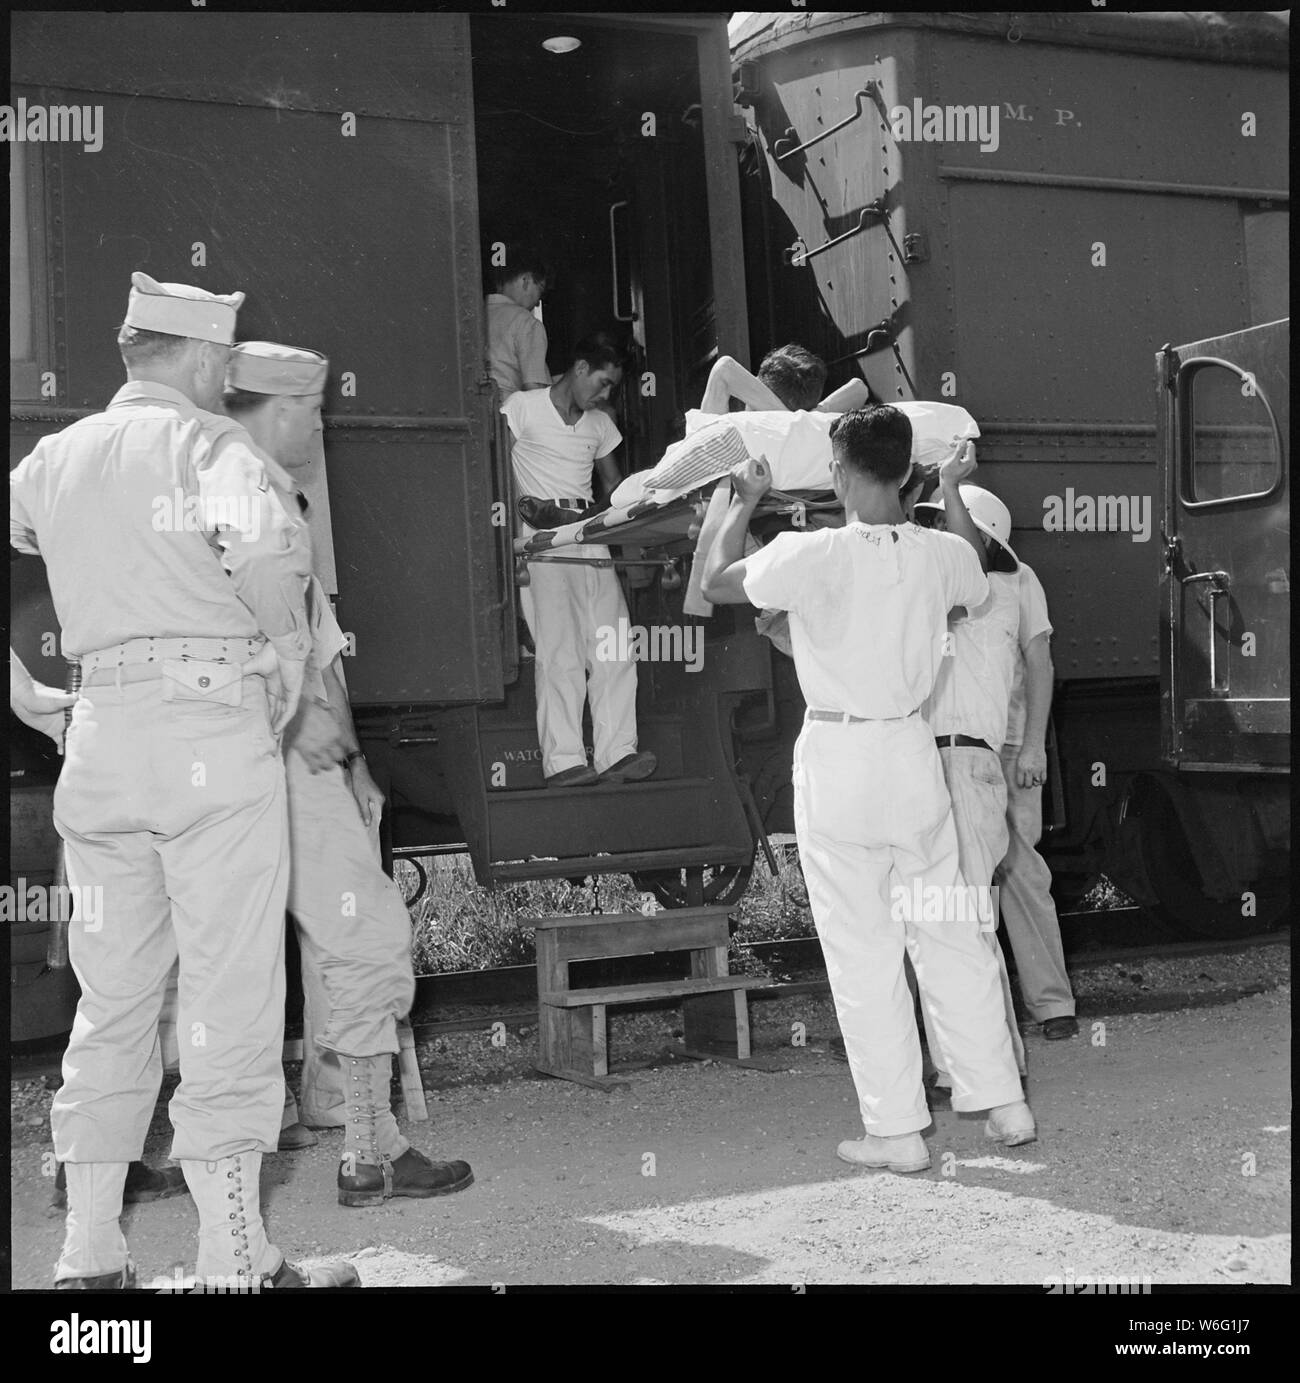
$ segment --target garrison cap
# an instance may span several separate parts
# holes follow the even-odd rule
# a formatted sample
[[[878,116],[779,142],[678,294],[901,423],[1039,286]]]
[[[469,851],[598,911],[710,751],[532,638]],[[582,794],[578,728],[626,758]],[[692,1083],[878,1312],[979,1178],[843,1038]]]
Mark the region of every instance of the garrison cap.
[[[143,272],[137,271],[132,274],[132,286],[124,326],[229,345],[233,343],[236,314],[245,299],[243,291],[227,295],[216,295],[190,285],[158,282]]]
[[[241,342],[231,352],[227,368],[227,387],[254,393],[272,395],[310,395],[323,391],[328,374],[329,364],[327,357],[317,352],[263,341]]]

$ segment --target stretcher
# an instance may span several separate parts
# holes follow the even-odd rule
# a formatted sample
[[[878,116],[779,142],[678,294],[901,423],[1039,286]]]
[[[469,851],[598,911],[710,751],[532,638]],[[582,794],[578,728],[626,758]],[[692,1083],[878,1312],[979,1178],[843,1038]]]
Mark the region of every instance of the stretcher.
[[[527,561],[549,560],[608,566],[661,565],[664,557],[694,550],[694,540],[714,483],[663,502],[642,500],[627,506],[610,508],[590,517],[551,529],[540,530],[514,541],[514,552]],[[772,491],[768,492],[755,510],[754,521],[784,517],[792,528],[818,524],[843,511],[840,501],[829,491]],[[653,559],[578,557],[564,553],[563,549],[581,545],[622,546],[661,551],[660,557]],[[678,553],[668,554],[668,548],[678,548]]]

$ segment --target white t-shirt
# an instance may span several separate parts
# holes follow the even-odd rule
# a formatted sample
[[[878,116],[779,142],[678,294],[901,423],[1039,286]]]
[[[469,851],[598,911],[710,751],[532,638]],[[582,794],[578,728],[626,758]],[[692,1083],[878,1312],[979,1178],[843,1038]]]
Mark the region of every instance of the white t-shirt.
[[[1026,709],[1025,689],[1026,667],[1024,652],[1035,637],[1043,633],[1051,634],[1052,630],[1044,589],[1033,570],[1021,559],[1018,576],[1019,620],[1017,653],[1009,702],[1007,730],[1004,743],[1014,745],[1023,744]]]
[[[969,609],[949,623],[951,652],[943,657],[933,690],[922,713],[936,735],[963,734],[983,740],[996,752],[1006,737],[1007,714],[1018,651],[1017,636],[1020,614],[1018,573],[988,573],[989,597],[980,605]]]
[[[515,439],[512,454],[517,494],[544,499],[592,499],[592,472],[594,461],[614,451],[623,439],[618,427],[599,409],[587,410],[572,426],[563,420],[551,399],[551,389],[517,391],[501,407]]]
[[[909,715],[925,702],[939,670],[949,610],[956,605],[977,606],[989,596],[989,585],[972,548],[957,536],[908,524],[894,526],[853,523],[841,529],[782,534],[746,561],[745,593],[756,607],[789,610],[793,656],[806,705],[872,719],[891,719]]]

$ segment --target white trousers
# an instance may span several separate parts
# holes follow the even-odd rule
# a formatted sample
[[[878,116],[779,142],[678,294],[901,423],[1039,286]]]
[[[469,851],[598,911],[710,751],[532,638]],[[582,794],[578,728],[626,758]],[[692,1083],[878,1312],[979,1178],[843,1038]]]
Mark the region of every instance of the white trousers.
[[[1007,792],[1008,845],[1000,869],[1000,894],[1003,919],[1015,959],[1026,1011],[1035,1022],[1075,1014],[1075,1001],[1065,964],[1057,912],[1050,892],[1052,872],[1036,849],[1042,830],[1042,787],[1020,788],[1014,778],[1021,745],[1004,745],[1001,756]]]
[[[866,1132],[883,1136],[915,1132],[931,1122],[923,1091],[920,1042],[904,968],[904,951],[910,956],[943,1064],[953,1077],[953,1109],[972,1112],[1024,1099],[1005,1018],[997,963],[973,915],[928,921],[908,904],[918,889],[963,890],[956,834],[939,758],[930,729],[918,714],[904,720],[856,723],[808,721],[796,745],[793,770],[796,830],[801,861]]]
[[[620,622],[629,619],[621,588],[613,569],[553,562],[530,562],[530,585],[521,589],[523,612],[534,639],[538,737],[543,755],[543,770],[547,777],[587,763],[582,734],[582,709],[590,694],[596,771],[600,773],[636,749],[636,662],[605,660],[599,657],[602,629],[615,631],[604,638],[605,647],[625,648],[628,640],[618,638]],[[562,556],[608,557],[609,549],[584,545],[564,548]]]
[[[988,889],[997,865],[1006,852],[1008,839],[1006,789],[1000,763],[990,750],[967,746],[947,747],[938,751],[951,801],[962,876],[972,888]],[[997,962],[1008,1030],[1020,1075],[1026,1075],[1025,1052],[1016,1017],[1008,972],[996,930],[998,915],[986,894],[984,900],[990,908],[988,929],[981,932]],[[921,1006],[927,1041],[941,1084],[950,1085],[950,1078],[941,1063],[927,1008]]]

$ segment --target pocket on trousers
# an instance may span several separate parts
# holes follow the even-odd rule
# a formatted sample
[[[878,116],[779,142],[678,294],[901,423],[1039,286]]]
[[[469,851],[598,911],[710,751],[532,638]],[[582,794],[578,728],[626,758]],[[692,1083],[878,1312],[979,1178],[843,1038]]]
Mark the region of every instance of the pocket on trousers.
[[[981,751],[979,762],[973,766],[971,773],[973,780],[988,787],[1005,791],[1005,780],[1000,761],[993,760]]]
[[[243,699],[243,670],[242,665],[183,659],[169,659],[163,661],[163,702],[185,702],[234,707],[242,706]]]

